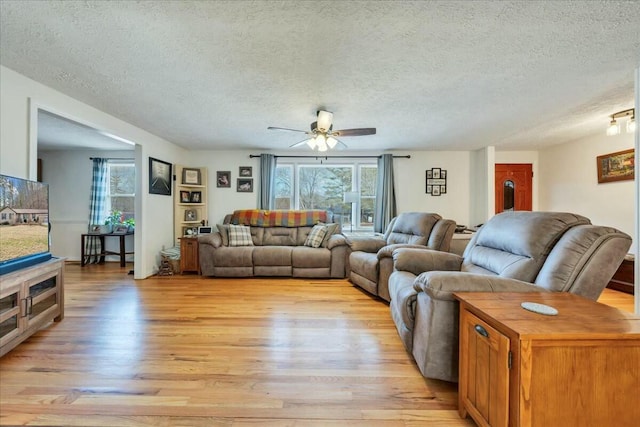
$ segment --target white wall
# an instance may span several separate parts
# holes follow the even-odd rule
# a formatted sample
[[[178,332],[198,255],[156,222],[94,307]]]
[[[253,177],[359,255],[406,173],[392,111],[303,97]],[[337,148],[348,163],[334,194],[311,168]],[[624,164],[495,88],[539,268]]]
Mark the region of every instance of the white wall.
[[[138,175],[136,192],[141,196],[136,198],[135,271],[135,278],[143,278],[156,273],[159,260],[159,252],[163,246],[171,246],[173,239],[173,206],[172,197],[148,194],[148,160],[149,156],[173,163],[182,163],[185,154],[185,150],[152,134],[30,79],[5,67],[0,67],[0,172],[19,177],[35,179],[35,161],[36,155],[32,141],[37,134],[33,124],[38,122],[35,116],[38,107],[70,119],[136,143],[136,163]]]
[[[471,180],[469,169],[469,152],[417,152],[399,151],[391,153],[398,156],[411,155],[410,159],[398,158],[394,159],[394,174],[396,183],[395,187],[398,212],[417,211],[435,212],[448,219],[452,219],[461,224],[469,225],[469,187]],[[225,215],[237,209],[256,209],[259,183],[259,158],[250,159],[249,154],[260,154],[257,150],[251,151],[198,151],[188,153],[186,161],[190,167],[208,167],[208,177],[209,222],[213,225],[222,221]],[[425,171],[435,167],[447,170],[447,193],[440,196],[432,196],[426,193],[426,178]],[[239,166],[253,166],[254,193],[237,193],[236,186]],[[231,171],[231,188],[216,188],[216,171]],[[380,153],[350,152],[349,155],[376,155]],[[300,151],[300,156],[308,156],[314,153]],[[313,159],[295,159],[299,161],[320,162]],[[352,159],[334,161],[353,161]],[[289,152],[283,155],[293,155]],[[327,153],[329,157],[334,153]],[[340,155],[339,151],[334,155]]]
[[[470,210],[471,226],[476,226],[484,223],[495,214],[495,147],[491,146],[470,153],[470,178],[468,198],[470,199]]]
[[[51,225],[51,251],[54,256],[67,258],[72,261],[79,261],[81,257],[81,247],[80,234],[87,232],[89,213],[89,203],[92,175],[92,162],[89,157],[133,158],[135,154],[133,150],[127,151],[64,150],[60,151],[39,152],[39,156],[42,160],[43,182],[49,184],[49,218]],[[118,251],[118,239],[109,238],[105,240],[106,249]],[[127,252],[134,250],[134,236],[127,236],[125,242]],[[118,257],[108,257],[107,260],[118,260]],[[127,260],[132,261],[132,257],[128,255]]]
[[[605,135],[605,122],[602,134],[572,142],[547,148],[539,152],[539,162],[540,210],[573,212],[588,217],[594,224],[612,226],[630,235],[635,236],[634,223],[634,181],[623,181],[597,184],[597,156],[633,148],[635,139],[632,134],[623,133],[613,137]]]

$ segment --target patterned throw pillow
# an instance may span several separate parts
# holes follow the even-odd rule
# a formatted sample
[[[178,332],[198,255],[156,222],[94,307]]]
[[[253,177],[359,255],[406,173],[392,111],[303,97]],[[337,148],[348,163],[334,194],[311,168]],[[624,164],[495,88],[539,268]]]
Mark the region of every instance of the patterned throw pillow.
[[[228,234],[229,242],[229,246],[253,246],[253,242],[251,236],[250,227],[241,225],[236,225],[230,224]]]
[[[308,235],[305,241],[305,246],[316,248],[320,247],[327,231],[327,226],[319,224],[314,226],[310,233]]]

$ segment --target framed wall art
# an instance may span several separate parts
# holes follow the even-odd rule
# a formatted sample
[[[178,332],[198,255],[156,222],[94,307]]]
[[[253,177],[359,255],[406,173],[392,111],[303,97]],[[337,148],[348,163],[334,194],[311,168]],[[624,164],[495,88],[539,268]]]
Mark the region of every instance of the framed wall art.
[[[171,194],[172,185],[171,176],[172,164],[150,157],[149,158],[149,193],[152,194],[166,195],[170,196]]]
[[[604,183],[635,179],[634,166],[634,149],[631,149],[598,156],[597,157],[597,173],[598,183]]]
[[[230,188],[231,186],[231,172],[229,171],[217,171],[216,176],[217,187],[220,188]]]
[[[249,179],[239,178],[237,180],[237,192],[253,192],[253,179]]]
[[[183,168],[182,173],[182,184],[191,185],[201,185],[201,174],[200,169],[192,168]]]
[[[240,166],[239,169],[239,176],[242,177],[251,177],[252,175],[252,167],[248,166]]]
[[[439,196],[447,193],[447,171],[440,168],[433,168],[426,171],[426,193],[435,196]]]

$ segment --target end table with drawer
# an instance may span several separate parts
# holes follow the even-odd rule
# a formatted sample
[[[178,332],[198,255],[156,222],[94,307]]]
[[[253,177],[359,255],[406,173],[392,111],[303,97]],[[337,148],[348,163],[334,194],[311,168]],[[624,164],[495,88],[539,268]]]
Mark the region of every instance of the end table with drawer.
[[[640,416],[640,406],[637,401],[640,390],[640,317],[570,293],[461,293],[453,294],[460,303],[460,338],[459,413],[464,419],[468,414],[481,426],[617,426],[636,426]],[[526,310],[520,306],[522,302],[531,302],[551,306],[557,310],[557,315],[546,315]]]

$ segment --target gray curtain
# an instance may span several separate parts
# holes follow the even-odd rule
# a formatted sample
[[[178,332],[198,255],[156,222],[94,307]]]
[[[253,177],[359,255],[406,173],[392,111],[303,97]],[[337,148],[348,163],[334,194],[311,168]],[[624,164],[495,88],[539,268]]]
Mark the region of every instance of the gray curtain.
[[[260,175],[259,198],[258,209],[272,209],[274,198],[274,188],[276,165],[276,157],[271,154],[260,154]]]
[[[378,167],[376,191],[374,227],[374,232],[384,233],[391,220],[397,215],[394,186],[393,165],[393,154],[384,154],[378,158]]]

